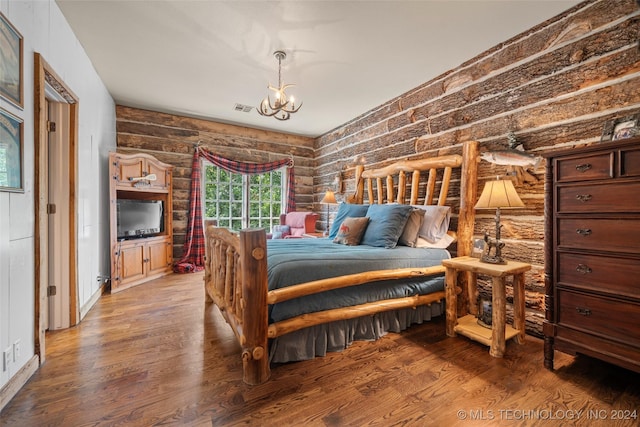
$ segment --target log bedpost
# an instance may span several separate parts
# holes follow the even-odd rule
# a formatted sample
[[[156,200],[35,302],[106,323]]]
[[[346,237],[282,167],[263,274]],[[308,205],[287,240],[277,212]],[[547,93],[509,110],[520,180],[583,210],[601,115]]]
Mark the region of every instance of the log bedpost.
[[[256,385],[265,382],[270,377],[267,331],[268,325],[267,298],[268,286],[267,279],[266,234],[264,229],[253,228],[240,231],[240,239],[242,275],[242,334],[241,338],[243,367],[243,381],[250,385]]]
[[[458,221],[457,252],[457,256],[467,256],[471,255],[475,225],[475,208],[477,189],[478,157],[478,141],[468,141],[463,144],[462,152],[463,160],[461,171],[460,206]],[[477,288],[475,276],[468,272],[459,274],[460,286],[463,291],[458,300],[458,313],[463,314],[467,313],[467,307],[471,314],[477,314]]]
[[[207,289],[208,284],[212,284],[212,276],[213,272],[211,268],[211,262],[212,252],[213,248],[211,240],[207,238],[207,230],[209,226],[217,226],[217,220],[204,220],[205,242],[205,269],[204,280],[205,302],[210,303],[214,301],[212,297]]]
[[[354,196],[354,203],[359,204],[363,204],[364,192],[364,182],[362,177],[362,173],[364,170],[364,165],[357,165],[356,168],[355,176],[356,190]]]

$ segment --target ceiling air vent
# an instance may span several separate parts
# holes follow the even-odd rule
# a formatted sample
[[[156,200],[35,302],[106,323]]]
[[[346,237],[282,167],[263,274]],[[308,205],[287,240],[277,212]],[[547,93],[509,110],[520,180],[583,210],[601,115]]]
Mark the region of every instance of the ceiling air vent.
[[[250,112],[253,107],[251,106],[236,103],[234,107],[234,110],[239,112],[243,112],[247,113]]]

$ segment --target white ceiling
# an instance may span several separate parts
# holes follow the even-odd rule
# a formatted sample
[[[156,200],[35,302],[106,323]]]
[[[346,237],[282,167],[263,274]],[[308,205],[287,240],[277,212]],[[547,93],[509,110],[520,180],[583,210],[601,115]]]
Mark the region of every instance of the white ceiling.
[[[432,1],[393,0],[389,1],[161,1],[106,1],[56,0],[58,4],[117,104],[308,136],[319,136],[381,104],[457,66],[490,48],[556,15],[578,3],[572,0]],[[277,84],[277,62],[272,53],[283,49],[289,56],[283,61],[282,82],[298,84],[290,92],[305,104],[300,111],[284,122],[260,116],[254,108],[248,113],[234,111],[236,102],[255,107],[267,94],[267,83]]]

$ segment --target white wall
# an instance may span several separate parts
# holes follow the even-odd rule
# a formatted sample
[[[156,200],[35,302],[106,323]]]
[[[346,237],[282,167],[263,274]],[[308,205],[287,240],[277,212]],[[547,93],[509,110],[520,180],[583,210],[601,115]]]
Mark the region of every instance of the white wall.
[[[6,349],[19,339],[21,344],[21,355],[0,377],[0,388],[34,355],[34,268],[34,95],[34,52],[39,52],[55,72],[79,99],[79,123],[77,199],[77,255],[79,295],[79,305],[86,311],[87,305],[99,288],[97,276],[109,274],[108,243],[108,152],[115,150],[116,142],[114,102],[59,9],[54,0],[0,0],[0,10],[23,37],[24,51],[23,62],[24,108],[20,109],[0,98],[0,107],[24,120],[23,193],[0,192],[0,350]]]

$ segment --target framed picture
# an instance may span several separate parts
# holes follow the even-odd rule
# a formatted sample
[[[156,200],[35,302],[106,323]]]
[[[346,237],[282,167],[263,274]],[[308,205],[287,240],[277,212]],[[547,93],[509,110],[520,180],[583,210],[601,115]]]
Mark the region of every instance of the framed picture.
[[[629,138],[640,134],[640,113],[638,114],[632,115],[607,121],[604,126],[601,141],[619,140]]]
[[[22,82],[23,74],[23,39],[20,33],[11,24],[1,12],[0,14],[0,96],[15,105],[21,108],[23,107],[23,86]]]
[[[23,151],[23,121],[19,118],[0,108],[0,191],[23,192],[23,175],[22,171]]]

